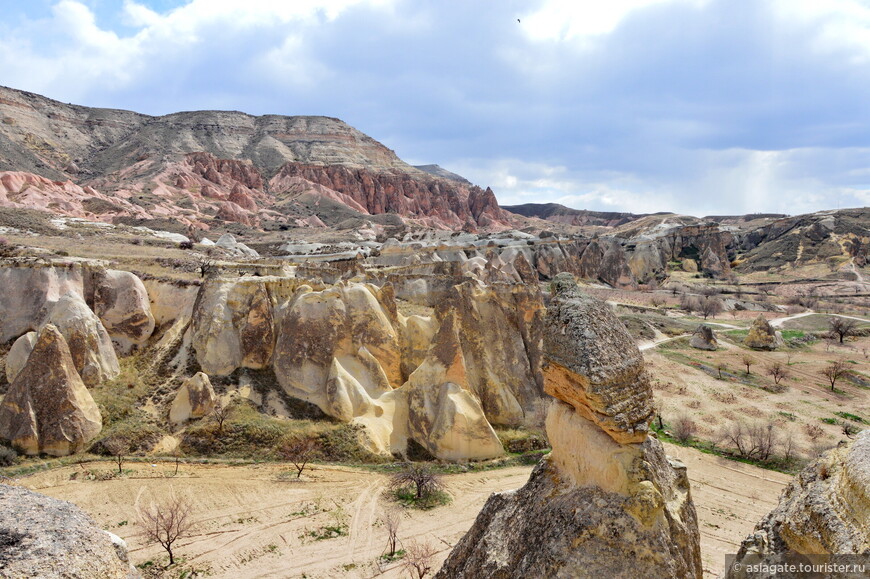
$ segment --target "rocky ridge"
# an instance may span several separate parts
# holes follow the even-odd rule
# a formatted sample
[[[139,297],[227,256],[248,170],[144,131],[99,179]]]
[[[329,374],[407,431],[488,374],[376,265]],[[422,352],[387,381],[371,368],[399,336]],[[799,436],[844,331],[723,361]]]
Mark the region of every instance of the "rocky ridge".
[[[870,449],[870,431],[863,431],[854,441],[831,450],[805,468],[784,491],[777,507],[758,524],[752,534],[743,541],[733,564],[726,567],[725,576],[729,579],[740,579],[756,575],[747,573],[747,564],[763,562],[772,565],[779,563],[810,563],[823,564],[831,561],[826,555],[837,554],[842,556],[837,562],[846,563],[849,555],[860,555],[854,562],[863,563],[870,548]],[[831,577],[856,577],[862,575],[848,572],[825,575]],[[776,577],[798,576],[785,573]]]

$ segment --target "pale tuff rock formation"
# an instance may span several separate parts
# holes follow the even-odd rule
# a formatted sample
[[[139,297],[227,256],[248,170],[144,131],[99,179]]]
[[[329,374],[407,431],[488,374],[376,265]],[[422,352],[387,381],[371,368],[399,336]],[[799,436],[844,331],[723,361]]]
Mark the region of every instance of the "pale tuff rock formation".
[[[83,295],[83,266],[78,262],[57,262],[48,264],[23,260],[18,260],[8,266],[0,268],[0,288],[16,288],[16,291],[0,291],[0,342],[6,342],[29,331],[37,330],[51,305],[67,293],[75,293],[79,296]]]
[[[181,424],[193,418],[200,418],[208,415],[214,410],[217,398],[208,376],[202,372],[197,373],[183,382],[176,395],[170,407],[169,416],[170,421],[175,424]]]
[[[741,545],[736,559],[737,563],[757,562],[760,557],[773,562],[777,556],[790,556],[792,561],[799,560],[800,555],[815,555],[838,554],[866,555],[870,550],[870,431],[864,431],[851,443],[831,450],[805,468],[785,489],[776,508],[763,519]],[[730,579],[741,579],[747,577],[744,565],[737,569],[730,565],[725,576]]]
[[[40,331],[37,341],[25,365],[11,385],[0,407],[0,437],[11,442],[28,454],[44,453],[56,456],[63,456],[79,451],[102,430],[102,422],[99,410],[74,366],[71,354],[64,337],[57,328],[49,324]]]
[[[488,459],[504,454],[504,449],[494,430],[487,420],[477,398],[468,391],[451,382],[444,382],[437,385],[428,385],[410,384],[407,390],[408,403],[408,435],[439,459],[448,460]]]
[[[454,368],[448,380],[472,392],[479,401],[489,422],[504,425],[518,425],[524,420],[526,410],[531,408],[542,396],[542,379],[539,367],[543,309],[543,301],[536,287],[499,284],[484,288],[470,281],[453,287],[439,304],[436,313],[442,327],[434,341],[431,352],[439,356],[439,349],[452,349],[454,342],[457,346],[455,356],[449,359],[440,352],[441,362]]]
[[[288,394],[316,404],[328,413],[332,403],[325,387],[331,373],[336,374],[334,359],[346,369],[351,365],[360,372],[349,372],[370,396],[378,396],[383,390],[382,374],[393,389],[401,385],[401,350],[398,334],[392,324],[390,311],[382,306],[375,294],[378,289],[360,284],[336,286],[319,292],[300,293],[286,312],[281,323],[275,354],[274,368],[279,382]],[[369,355],[376,361],[376,367],[371,362]],[[363,350],[368,353],[360,355]]]
[[[559,399],[552,402],[547,419],[547,431],[553,450],[535,469],[526,485],[518,490],[495,494],[489,499],[469,532],[457,545],[436,577],[441,579],[635,577],[701,577],[700,538],[684,466],[667,458],[659,442],[646,434],[651,415],[651,388],[643,370],[643,360],[627,333],[606,305],[579,294],[570,277],[557,276],[553,285],[553,302],[548,309],[544,333],[545,388]]]
[[[92,386],[115,377],[120,373],[119,363],[109,335],[99,319],[90,309],[80,295],[73,293],[67,293],[58,300],[46,318],[46,323],[53,324],[63,335],[69,348],[75,368],[87,386]]]
[[[190,320],[193,314],[193,310],[199,291],[199,285],[166,282],[153,279],[148,279],[143,282],[149,298],[149,308],[153,316],[156,325],[160,326],[168,322],[175,322],[179,320]]]
[[[749,347],[758,350],[774,350],[777,346],[781,345],[781,338],[779,338],[773,328],[761,313],[752,323],[747,335],[744,340],[744,344]]]
[[[16,340],[13,344],[7,355],[5,366],[6,376],[9,383],[13,382],[20,371],[24,367],[31,352],[37,340],[37,332],[28,332]]]
[[[121,539],[99,528],[94,520],[72,503],[56,499],[19,487],[0,484],[0,545],[0,578],[38,577],[44,579],[135,579],[141,576],[129,562],[126,543]]]
[[[718,342],[711,327],[702,324],[694,332],[690,340],[690,346],[697,349],[712,351],[718,350]]]
[[[133,347],[140,347],[149,339],[155,328],[155,319],[151,312],[149,297],[145,286],[137,276],[129,272],[113,270],[101,270],[92,275],[93,309],[121,353],[129,353]]]
[[[272,314],[273,309],[268,289],[263,281],[256,278],[246,278],[237,280],[211,279],[202,286],[193,315],[192,334],[192,343],[199,364],[203,371],[210,375],[229,375],[238,368],[262,369],[268,366],[271,360],[275,342]]]

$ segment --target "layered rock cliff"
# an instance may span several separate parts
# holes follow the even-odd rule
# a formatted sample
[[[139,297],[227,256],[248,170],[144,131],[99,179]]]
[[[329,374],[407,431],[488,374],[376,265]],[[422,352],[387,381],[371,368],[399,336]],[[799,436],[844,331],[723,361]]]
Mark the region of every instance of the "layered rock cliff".
[[[547,415],[547,431],[553,451],[537,465],[526,485],[518,490],[494,494],[487,502],[468,534],[458,543],[436,577],[441,579],[547,577],[701,577],[700,535],[684,466],[667,458],[659,442],[646,434],[652,415],[652,391],[642,365],[642,358],[626,331],[605,305],[580,295],[569,276],[557,276],[545,325],[544,388],[555,397]]]

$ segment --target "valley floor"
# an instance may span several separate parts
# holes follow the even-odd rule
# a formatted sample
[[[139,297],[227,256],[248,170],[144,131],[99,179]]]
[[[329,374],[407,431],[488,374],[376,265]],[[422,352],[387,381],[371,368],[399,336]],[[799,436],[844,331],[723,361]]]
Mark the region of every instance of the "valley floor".
[[[191,499],[197,526],[191,537],[180,540],[176,552],[185,558],[189,567],[209,572],[209,577],[243,579],[274,577],[334,578],[405,577],[399,563],[377,564],[386,547],[386,533],[380,520],[388,503],[384,496],[388,480],[385,475],[361,469],[316,465],[299,480],[282,465],[274,464],[240,466],[182,464],[177,477],[172,463],[126,463],[131,472],[121,478],[104,481],[85,480],[87,472],[108,472],[113,464],[103,462],[64,467],[30,476],[21,481],[27,487],[80,505],[104,528],[126,539],[134,565],[165,558],[161,548],[145,544],[136,518],[136,508],[173,492]],[[701,453],[692,449],[668,445],[668,453],[687,463],[700,526],[705,577],[716,577],[722,568],[725,553],[733,553],[758,520],[773,508],[789,476]],[[444,477],[453,502],[429,511],[404,510],[398,536],[406,547],[410,542],[428,542],[438,550],[433,568],[438,569],[452,547],[469,528],[490,493],[523,486],[532,467],[514,467]],[[322,538],[330,527],[341,529],[342,536]]]

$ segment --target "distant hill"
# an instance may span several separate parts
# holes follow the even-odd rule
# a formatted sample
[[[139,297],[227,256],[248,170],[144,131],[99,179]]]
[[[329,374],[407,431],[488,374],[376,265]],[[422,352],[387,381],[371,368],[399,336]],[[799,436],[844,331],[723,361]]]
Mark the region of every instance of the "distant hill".
[[[621,213],[615,212],[602,212],[573,209],[559,204],[551,203],[540,204],[529,203],[520,205],[502,206],[504,210],[526,217],[534,217],[557,223],[576,226],[587,225],[595,225],[613,227],[622,225],[647,216],[643,214]]]
[[[505,228],[510,216],[499,208],[494,194],[440,168],[424,171],[408,165],[386,146],[336,118],[316,116],[254,116],[235,111],[207,111],[183,112],[155,117],[128,111],[68,105],[36,94],[0,87],[0,172],[26,173],[60,183],[69,181],[94,193],[78,193],[84,199],[66,200],[61,190],[21,196],[21,191],[7,191],[6,202],[16,206],[35,208],[43,201],[68,214],[107,220],[171,217],[192,225],[206,226],[209,219],[233,221],[250,225],[328,222],[335,212],[320,213],[317,199],[326,198],[359,215],[395,214],[420,225],[450,229]],[[28,181],[28,188],[46,189],[38,180],[17,175],[17,182]],[[118,202],[107,203],[97,194],[108,195]],[[82,205],[91,196],[101,201]]]

